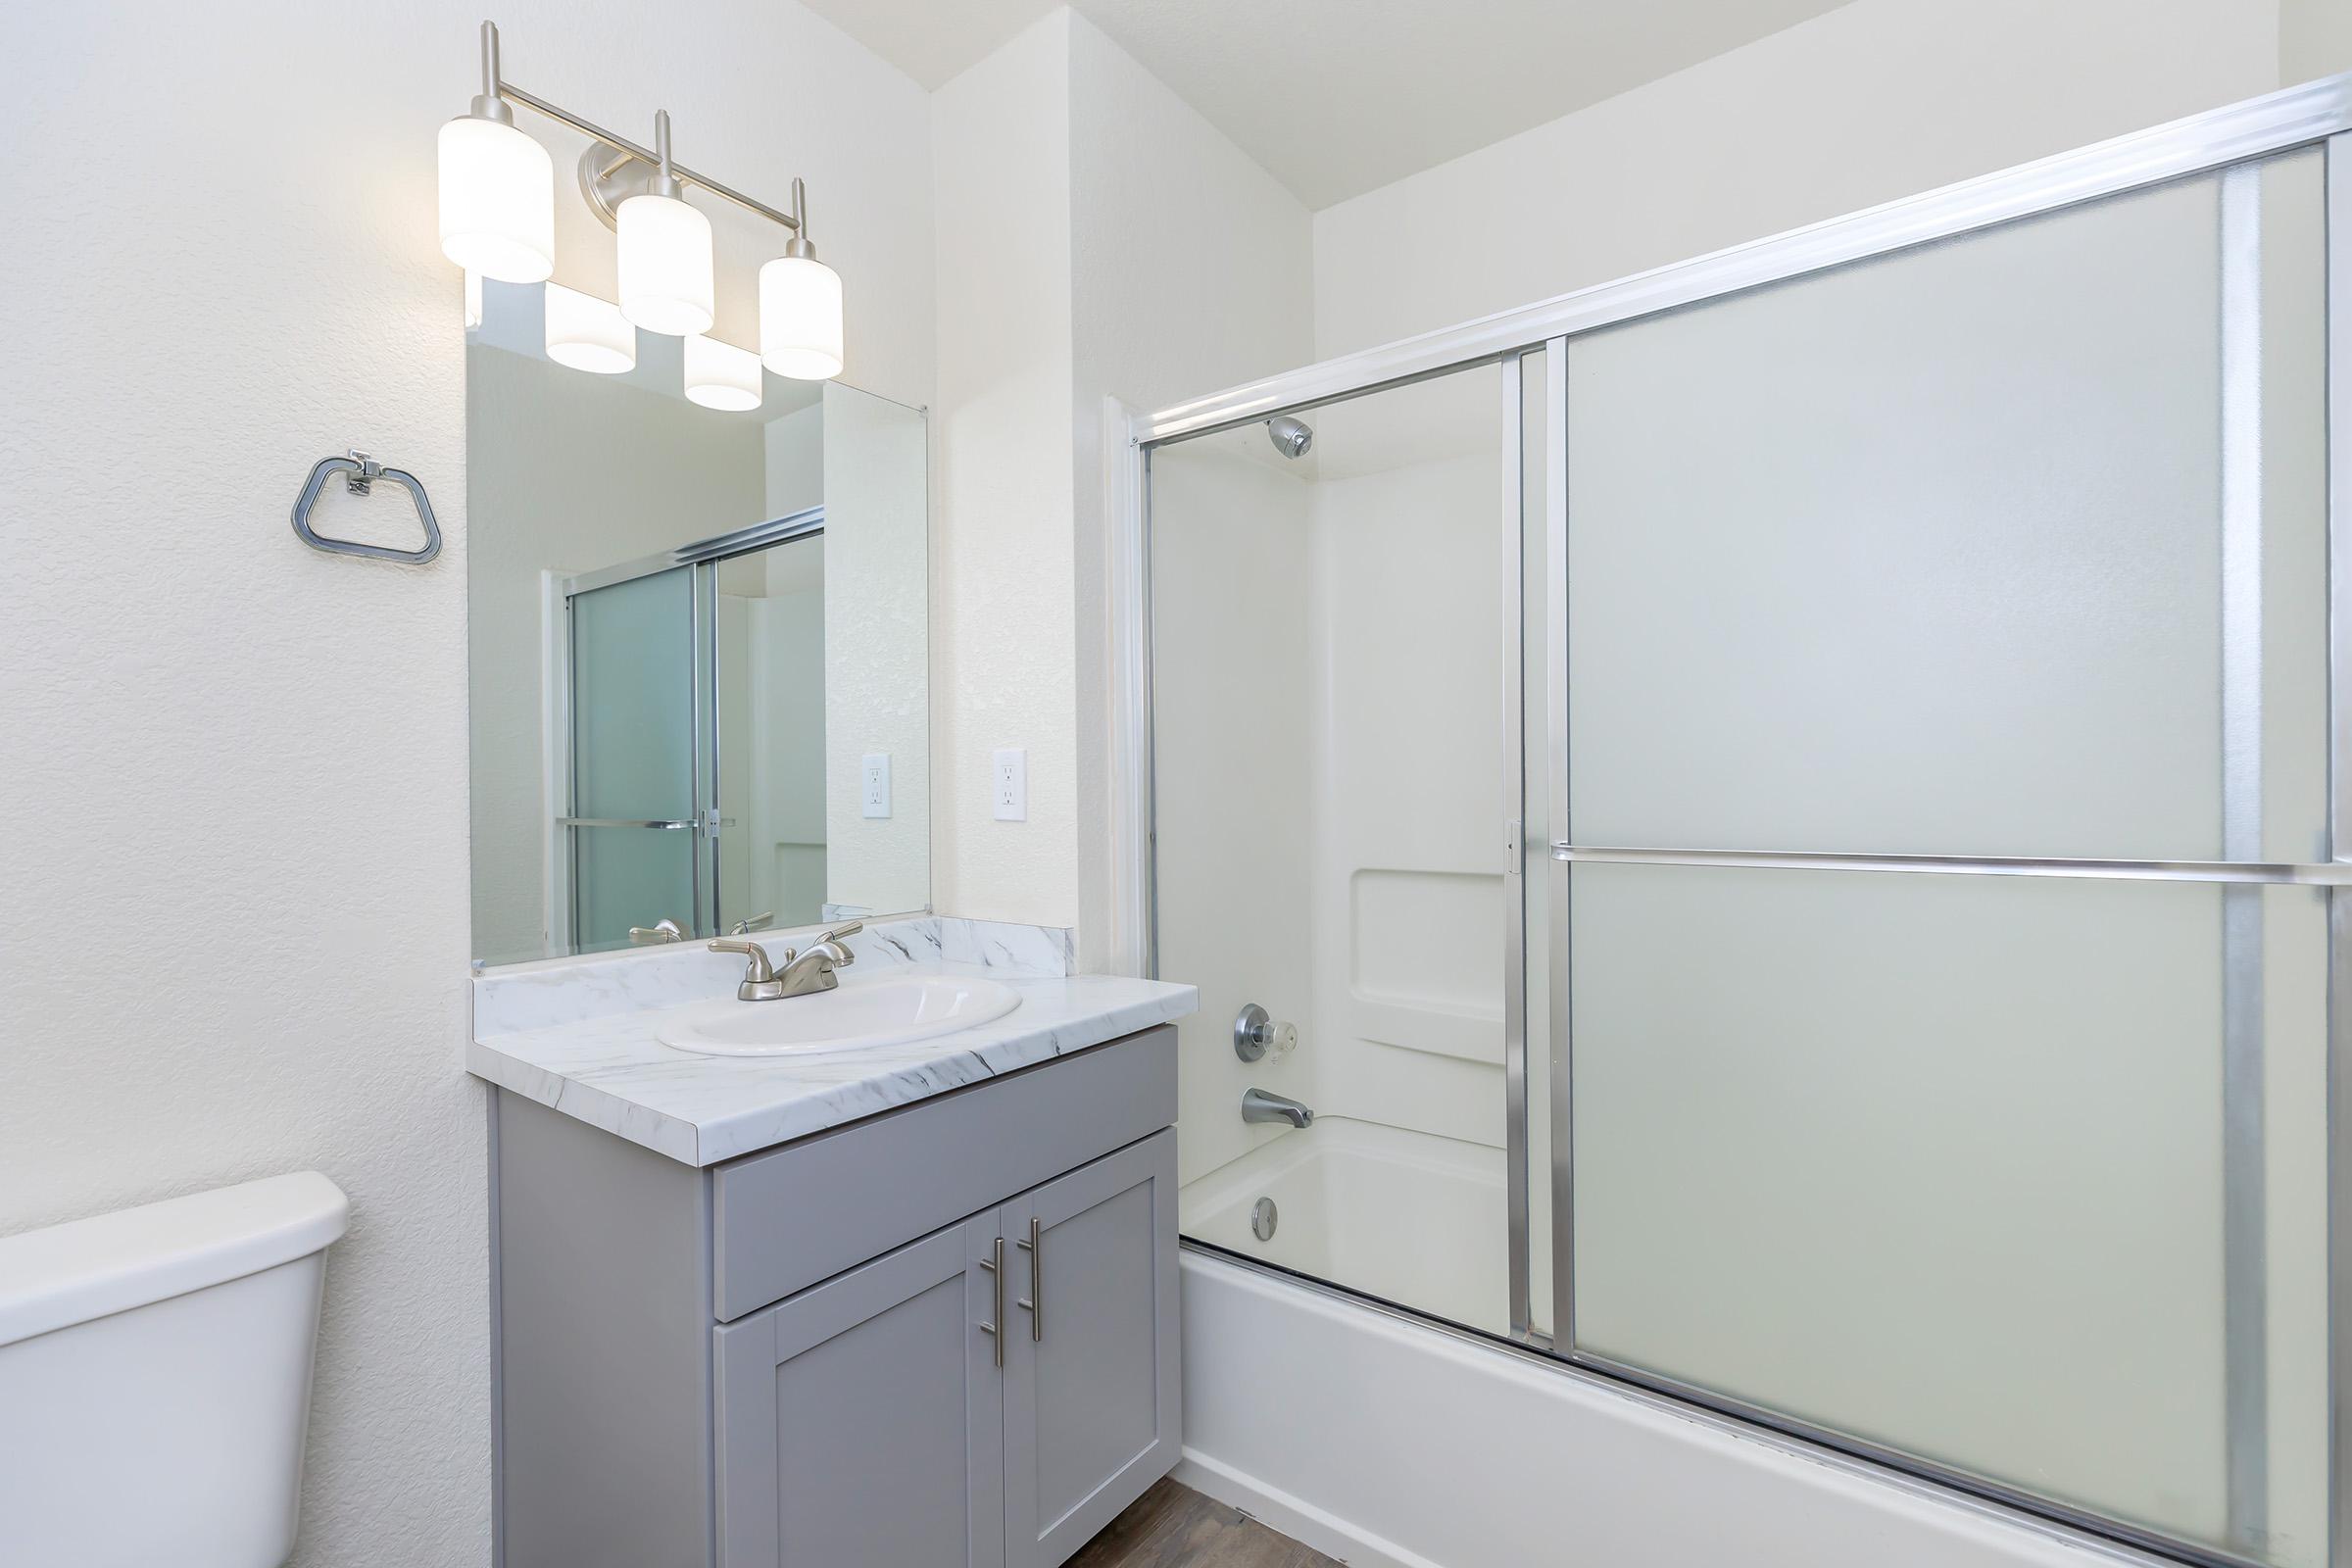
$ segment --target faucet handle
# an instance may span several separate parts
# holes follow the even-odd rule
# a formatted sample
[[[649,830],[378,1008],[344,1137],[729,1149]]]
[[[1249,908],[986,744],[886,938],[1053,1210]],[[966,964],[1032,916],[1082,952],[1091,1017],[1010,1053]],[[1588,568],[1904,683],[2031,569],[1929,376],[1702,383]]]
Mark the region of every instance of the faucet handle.
[[[765,930],[773,925],[774,917],[773,912],[762,912],[738,920],[731,925],[727,934],[731,937],[741,937],[755,931]]]
[[[710,952],[747,956],[748,961],[746,984],[763,984],[775,980],[774,966],[765,948],[759,942],[716,939],[708,944]],[[784,951],[784,961],[789,963],[798,956],[789,946]]]
[[[862,930],[862,919],[853,919],[823,931],[810,944],[812,950],[818,948],[828,949],[835,966],[855,962],[857,955],[840,940]]]
[[[646,945],[679,942],[685,940],[687,933],[677,920],[665,916],[653,927],[631,927],[628,934],[632,945]]]

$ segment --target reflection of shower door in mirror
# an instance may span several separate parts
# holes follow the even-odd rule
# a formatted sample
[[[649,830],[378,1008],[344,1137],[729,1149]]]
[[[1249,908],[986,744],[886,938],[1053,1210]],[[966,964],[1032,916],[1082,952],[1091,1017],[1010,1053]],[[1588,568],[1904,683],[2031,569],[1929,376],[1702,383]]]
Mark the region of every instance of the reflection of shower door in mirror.
[[[688,936],[816,923],[826,916],[827,856],[823,510],[812,508],[651,559],[608,566],[563,580],[559,703],[550,730],[564,737],[557,764],[554,858],[565,882],[553,891],[559,948],[591,951],[628,945],[631,931],[672,920]]]
[[[559,820],[569,873],[569,945],[581,952],[628,945],[630,929],[672,919],[692,935],[710,934],[716,916],[710,845],[716,818],[710,801],[708,568],[689,564],[599,584],[595,573],[567,584],[569,812]]]

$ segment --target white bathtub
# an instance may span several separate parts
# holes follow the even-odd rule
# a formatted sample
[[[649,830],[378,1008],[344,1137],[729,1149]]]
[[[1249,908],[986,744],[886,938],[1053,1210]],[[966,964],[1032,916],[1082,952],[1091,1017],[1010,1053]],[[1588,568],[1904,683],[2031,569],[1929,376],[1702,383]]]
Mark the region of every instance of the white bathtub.
[[[1494,1334],[1507,1332],[1507,1217],[1503,1152],[1498,1149],[1335,1116],[1320,1116],[1306,1128],[1281,1136],[1180,1190],[1180,1230],[1188,1237]],[[1259,1241],[1251,1229],[1252,1209],[1260,1198],[1272,1199],[1279,1218],[1271,1241]]]
[[[1357,1568],[1657,1568],[1718,1564],[1751,1568],[2086,1568],[2150,1561],[2031,1518],[1631,1391],[1547,1360],[1421,1323],[1188,1247],[1182,1254],[1184,1455],[1176,1477]],[[1482,1147],[1326,1116],[1185,1186],[1179,1200],[1186,1235],[1484,1327],[1500,1323],[1504,1309],[1501,1154]],[[1273,1197],[1282,1216],[1270,1244],[1250,1235],[1250,1210],[1259,1196]]]

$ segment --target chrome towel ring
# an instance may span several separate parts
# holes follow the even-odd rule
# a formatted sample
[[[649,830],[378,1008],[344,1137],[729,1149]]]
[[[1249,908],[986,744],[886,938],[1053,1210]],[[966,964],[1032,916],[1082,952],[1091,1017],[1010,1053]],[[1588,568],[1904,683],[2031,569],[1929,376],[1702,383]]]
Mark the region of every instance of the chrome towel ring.
[[[346,457],[321,459],[312,469],[291,513],[293,530],[303,542],[320,551],[420,564],[430,562],[441,552],[442,537],[426,490],[414,475],[400,469],[386,467],[362,451],[353,448]],[[425,534],[425,544],[417,550],[404,550],[322,536],[311,528],[310,514],[330,475],[343,472],[350,495],[370,495],[374,479],[392,480],[407,489]]]

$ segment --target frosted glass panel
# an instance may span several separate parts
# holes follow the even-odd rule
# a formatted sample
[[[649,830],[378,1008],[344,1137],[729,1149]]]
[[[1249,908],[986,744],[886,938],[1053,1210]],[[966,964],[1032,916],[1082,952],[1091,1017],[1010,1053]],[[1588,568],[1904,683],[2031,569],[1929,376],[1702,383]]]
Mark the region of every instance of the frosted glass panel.
[[[569,629],[572,675],[572,816],[592,819],[688,821],[696,815],[693,571],[682,567],[571,596]],[[583,952],[626,945],[630,928],[673,918],[691,932],[701,927],[694,874],[698,840],[689,830],[638,827],[572,827],[571,838],[573,946]]]
[[[2303,860],[2321,854],[2325,581],[2317,354],[2323,317],[2320,160],[2302,153],[2003,227],[1577,338],[1569,349],[1571,823],[1579,844],[2195,859],[2258,857],[2224,845],[2225,756],[2261,756],[2270,855]]]
[[[1575,1340],[1580,1349],[2084,1507],[2259,1556],[2264,1541],[2230,1539],[2225,1229],[2252,1224],[2269,1301],[2267,1367],[2254,1397],[2270,1451],[2270,1483],[2253,1500],[2276,1561],[2316,1561],[2324,1516],[2325,896],[2312,889],[1581,864],[1572,874]],[[2265,1128],[2233,1151],[2224,1140],[2224,899],[2259,902],[2257,1031],[2269,1069]],[[2268,1200],[2234,1217],[2225,1210],[2225,1160],[2261,1164]]]
[[[691,568],[683,567],[574,595],[571,602],[574,816],[683,819],[694,813],[694,636]]]
[[[582,827],[572,829],[576,951],[592,952],[628,946],[631,927],[649,927],[667,917],[693,929],[695,835],[686,831],[606,827]]]

